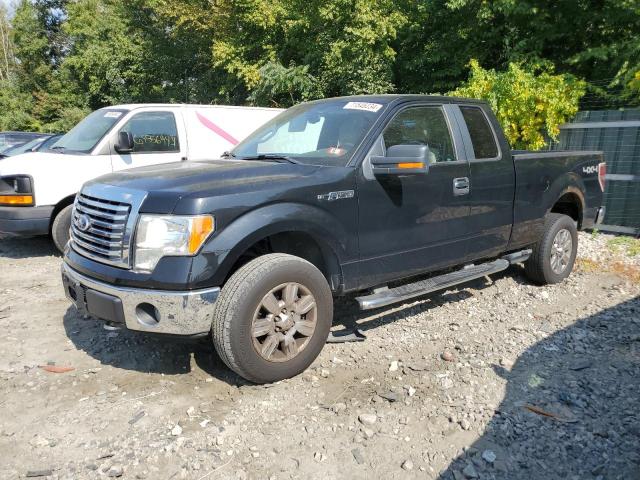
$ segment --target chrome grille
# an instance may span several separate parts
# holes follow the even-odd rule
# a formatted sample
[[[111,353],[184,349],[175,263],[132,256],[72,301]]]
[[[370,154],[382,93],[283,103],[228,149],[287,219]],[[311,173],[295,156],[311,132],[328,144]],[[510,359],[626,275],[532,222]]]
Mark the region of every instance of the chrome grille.
[[[73,248],[81,254],[101,262],[123,267],[129,267],[129,261],[127,253],[129,249],[127,230],[127,224],[131,210],[131,204],[94,197],[82,192],[77,195],[72,215],[71,236]]]

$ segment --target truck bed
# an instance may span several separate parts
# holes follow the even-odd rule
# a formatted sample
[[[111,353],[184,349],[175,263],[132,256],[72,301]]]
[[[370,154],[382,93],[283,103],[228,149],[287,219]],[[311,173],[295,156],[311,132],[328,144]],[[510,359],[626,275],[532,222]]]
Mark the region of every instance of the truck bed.
[[[594,224],[598,209],[602,203],[602,193],[598,177],[598,164],[604,162],[603,152],[593,151],[560,151],[538,152],[514,150],[513,154],[516,183],[514,203],[514,222],[510,248],[517,248],[531,243],[539,236],[544,224],[544,217],[554,203],[563,195],[577,197],[581,206],[579,228],[590,228]]]

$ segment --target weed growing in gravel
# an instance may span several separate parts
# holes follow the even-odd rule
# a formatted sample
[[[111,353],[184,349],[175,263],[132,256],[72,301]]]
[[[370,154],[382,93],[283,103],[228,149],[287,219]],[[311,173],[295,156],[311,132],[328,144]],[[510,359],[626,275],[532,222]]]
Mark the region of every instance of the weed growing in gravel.
[[[640,283],[640,270],[637,266],[629,265],[620,262],[616,262],[606,265],[590,259],[584,258],[578,258],[576,261],[576,271],[583,273],[609,272],[614,273],[635,283]]]
[[[576,270],[580,272],[589,273],[603,271],[604,267],[596,261],[586,258],[578,258],[576,261]]]
[[[623,252],[632,257],[635,256],[640,255],[640,240],[632,237],[626,236],[620,236],[612,239],[607,242],[607,245],[610,250],[615,253]]]
[[[634,283],[640,284],[640,268],[631,265],[627,265],[621,262],[616,262],[611,266],[611,271],[629,280]]]

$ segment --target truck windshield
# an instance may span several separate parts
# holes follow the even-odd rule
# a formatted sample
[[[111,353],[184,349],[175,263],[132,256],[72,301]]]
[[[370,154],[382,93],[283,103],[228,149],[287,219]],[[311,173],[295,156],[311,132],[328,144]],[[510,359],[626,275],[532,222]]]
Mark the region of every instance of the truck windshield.
[[[60,151],[64,153],[89,153],[112,127],[126,111],[113,109],[102,109],[95,111],[87,116],[67,133],[60,138],[50,149]]]
[[[231,153],[233,157],[247,159],[284,157],[303,164],[334,166],[346,166],[363,139],[383,110],[384,103],[360,102],[344,100],[334,100],[308,103],[295,106],[287,110],[264,125],[235,147]]]

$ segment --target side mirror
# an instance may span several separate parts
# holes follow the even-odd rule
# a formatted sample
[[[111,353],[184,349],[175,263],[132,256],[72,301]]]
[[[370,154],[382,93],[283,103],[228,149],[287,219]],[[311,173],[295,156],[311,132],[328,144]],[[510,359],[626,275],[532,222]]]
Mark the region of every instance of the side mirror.
[[[119,131],[117,142],[114,147],[118,153],[129,153],[133,152],[134,146],[134,140],[133,135],[129,132],[123,131]]]
[[[386,156],[371,156],[371,164],[374,175],[397,175],[420,174],[427,174],[429,165],[428,161],[429,155],[429,149],[427,145],[396,145],[388,148]]]

